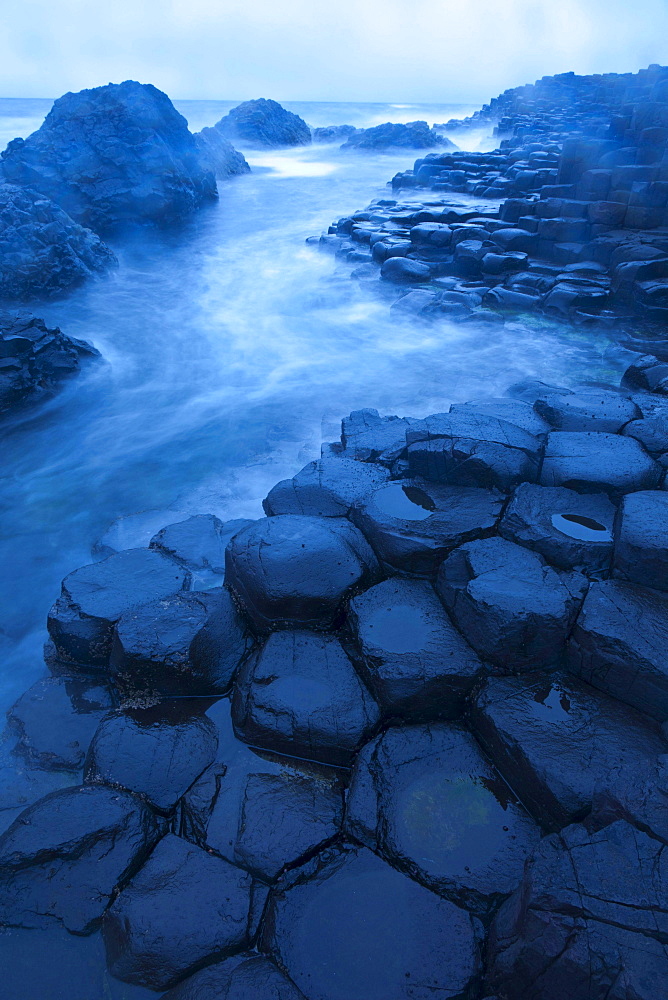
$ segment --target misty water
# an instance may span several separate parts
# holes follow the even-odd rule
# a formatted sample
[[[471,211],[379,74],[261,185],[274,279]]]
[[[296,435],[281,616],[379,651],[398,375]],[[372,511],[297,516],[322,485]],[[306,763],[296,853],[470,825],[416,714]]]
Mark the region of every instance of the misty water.
[[[61,577],[91,559],[91,546],[115,518],[146,510],[173,511],[164,523],[197,512],[212,512],[224,518],[262,515],[261,501],[272,485],[319,455],[321,442],[338,437],[341,417],[357,407],[376,407],[380,412],[420,416],[446,409],[451,402],[502,393],[513,382],[528,375],[563,384],[610,376],[619,366],[605,336],[529,317],[490,328],[459,325],[443,320],[429,326],[392,317],[376,282],[351,281],[350,267],[304,242],[336,219],[390,193],[385,184],[395,172],[413,165],[410,151],[395,155],[344,154],[334,144],[274,152],[245,151],[254,173],[220,185],[220,202],[202,211],[180,232],[146,232],[112,243],[120,262],[116,272],[38,310],[48,323],[95,344],[106,361],[72,382],[56,398],[3,424],[0,626],[4,646],[0,688],[2,710],[44,672],[41,654],[47,610],[59,592]],[[469,114],[472,108],[411,105],[286,104],[314,126],[347,122],[358,126],[425,118],[431,123]],[[37,129],[51,101],[0,101],[0,144]],[[195,130],[217,121],[235,102],[175,102]],[[475,136],[478,148],[494,148],[491,136]]]

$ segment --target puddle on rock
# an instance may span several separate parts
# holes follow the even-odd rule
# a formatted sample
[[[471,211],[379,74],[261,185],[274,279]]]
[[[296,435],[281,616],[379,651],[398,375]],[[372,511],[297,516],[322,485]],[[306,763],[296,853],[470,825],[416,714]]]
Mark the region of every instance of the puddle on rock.
[[[393,483],[381,488],[374,494],[374,503],[382,513],[401,520],[418,521],[427,519],[436,509],[435,503],[427,493],[418,487]]]
[[[612,536],[609,530],[602,524],[592,518],[577,514],[566,513],[568,514],[552,514],[551,522],[554,527],[561,532],[576,539],[584,541],[607,542],[612,540]]]
[[[539,689],[530,703],[530,707],[534,715],[541,720],[551,722],[562,722],[570,719],[571,702],[567,693],[556,683]]]

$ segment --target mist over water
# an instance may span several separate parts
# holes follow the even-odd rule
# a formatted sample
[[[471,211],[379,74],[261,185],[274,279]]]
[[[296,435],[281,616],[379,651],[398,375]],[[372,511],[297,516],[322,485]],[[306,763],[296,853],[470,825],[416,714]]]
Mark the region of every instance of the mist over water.
[[[184,230],[167,234],[144,232],[113,244],[121,265],[115,273],[36,311],[71,335],[92,341],[106,359],[103,365],[91,367],[53,400],[5,423],[2,474],[0,625],[5,646],[0,684],[0,708],[4,708],[44,671],[41,655],[47,609],[58,595],[62,576],[90,560],[90,547],[114,518],[143,510],[166,509],[184,514],[212,512],[223,518],[262,515],[261,501],[273,484],[319,456],[321,441],[338,438],[341,417],[357,407],[376,407],[380,412],[420,416],[447,409],[451,402],[503,393],[509,384],[527,375],[564,384],[612,374],[607,337],[534,318],[484,329],[442,321],[429,326],[393,317],[377,283],[350,280],[350,267],[303,242],[338,218],[364,206],[376,196],[391,197],[385,181],[412,164],[412,153],[367,155],[341,153],[337,146],[318,146],[274,152],[244,150],[255,172],[220,186],[220,202],[200,212]],[[286,104],[313,125],[349,123],[359,126],[425,118],[431,123],[469,114],[469,107]],[[0,101],[0,142],[37,128],[50,102]],[[218,120],[236,102],[175,102],[195,130]]]

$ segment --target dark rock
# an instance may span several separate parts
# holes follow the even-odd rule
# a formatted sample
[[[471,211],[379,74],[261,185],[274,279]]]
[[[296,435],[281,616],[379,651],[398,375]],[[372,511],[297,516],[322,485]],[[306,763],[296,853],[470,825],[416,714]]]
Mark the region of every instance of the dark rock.
[[[53,921],[60,921],[72,933],[86,934],[95,929],[116,889],[139,868],[162,833],[161,824],[140,799],[128,793],[99,786],[78,786],[53,792],[26,809],[0,838],[0,924],[11,926],[45,928]]]
[[[251,875],[169,833],[158,845],[142,869],[123,890],[106,914],[103,929],[109,967],[113,975],[125,982],[146,986],[156,990],[168,988],[215,957],[221,958],[247,948],[251,938],[250,915],[253,888]]]
[[[448,247],[452,239],[452,230],[450,226],[443,223],[425,222],[411,228],[410,233],[410,238],[412,243],[418,246],[431,247]]]
[[[549,394],[538,398],[533,405],[537,413],[557,430],[578,432],[583,431],[601,431],[615,434],[628,422],[641,416],[640,410],[631,399],[609,390],[593,389],[587,387],[566,395],[562,393],[553,395]]]
[[[245,102],[233,109],[212,128],[225,137],[245,144],[274,147],[307,145],[312,142],[311,131],[306,123],[298,116],[286,110],[274,100],[258,99]]]
[[[481,753],[472,735],[448,723],[389,729],[360,752],[354,769],[347,803],[346,826],[349,833],[382,856],[394,866],[459,905],[484,917],[520,884],[526,858],[539,839],[541,833]]]
[[[515,671],[555,665],[561,661],[566,641],[579,608],[586,585],[585,578],[578,573],[558,572],[548,566],[539,554],[501,538],[489,538],[468,543],[455,550],[442,564],[437,578],[436,589],[460,631],[481,657],[505,669]]]
[[[78,677],[57,677],[37,681],[9,710],[8,719],[20,734],[17,748],[33,765],[50,770],[62,769],[76,771],[82,767],[88,747],[102,717],[111,707],[111,698],[108,689],[99,683]]]
[[[620,383],[622,387],[631,390],[640,390],[659,393],[668,396],[668,363],[661,361],[650,354],[636,359],[625,371]]]
[[[356,505],[351,512],[351,519],[364,533],[382,562],[394,569],[417,574],[433,574],[447,553],[463,542],[488,535],[494,531],[503,506],[503,499],[497,492],[471,487],[437,485],[417,479],[393,482],[381,487]]]
[[[223,522],[213,514],[198,514],[164,527],[150,540],[150,547],[160,550],[190,570],[193,576],[193,589],[204,590],[223,585],[225,567],[225,549],[231,538],[239,531],[254,522],[248,519],[236,519]]]
[[[0,300],[46,299],[63,295],[93,276],[101,274],[117,264],[116,256],[94,233],[80,225],[49,199],[31,189],[0,182]]]
[[[63,581],[60,597],[50,610],[47,625],[59,657],[68,664],[83,664],[91,668],[104,669],[108,663],[114,624],[131,608],[138,604],[166,598],[190,585],[190,574],[161,553],[145,549],[131,549],[111,556],[98,563],[85,566],[70,573]]]
[[[668,979],[668,957],[666,953],[666,861],[660,843],[622,821],[593,834],[576,825],[542,840],[528,864],[522,887],[502,906],[491,928],[489,984],[510,1000],[595,1000],[605,997],[609,1000],[655,1000],[657,984]]]
[[[364,848],[345,848],[324,852],[309,863],[285,877],[271,895],[264,925],[262,947],[276,956],[278,962],[309,1000],[342,1000],[360,996],[367,1000],[409,1000],[438,992],[444,1000],[473,996],[480,969],[476,927],[467,913],[398,872]]]
[[[163,995],[162,1000],[305,1000],[302,994],[271,960],[264,956],[251,954],[235,956],[226,960],[204,968]]]
[[[350,606],[349,621],[361,658],[365,679],[386,713],[414,719],[455,718],[462,713],[467,695],[482,672],[482,665],[474,652],[453,626],[429,582],[401,579],[395,577],[378,584],[353,600]]]
[[[40,128],[26,139],[14,139],[2,154],[2,170],[7,181],[39,192],[57,202],[74,220],[98,232],[118,224],[151,222],[165,225],[181,220],[199,206],[217,197],[214,174],[202,167],[198,148],[185,119],[176,111],[168,97],[153,86],[127,81],[65,95],[56,101]]]
[[[534,436],[544,435],[549,432],[550,426],[543,418],[538,415],[530,404],[524,401],[501,397],[478,400],[464,403],[451,404],[450,413],[465,412],[471,412],[485,416],[495,417],[516,425]]]
[[[353,503],[389,479],[389,471],[381,465],[361,462],[341,457],[312,461],[291,479],[283,480],[273,487],[263,502],[265,513],[269,516],[285,514],[298,514],[324,517],[347,516]]]
[[[540,480],[543,486],[564,486],[580,493],[606,492],[614,498],[627,492],[657,488],[665,472],[660,465],[651,458],[635,438],[600,432],[551,432],[548,437]]]
[[[200,152],[200,160],[205,170],[211,171],[215,176],[226,179],[230,177],[250,173],[250,167],[242,153],[235,149],[231,142],[227,139],[214,127],[206,127],[193,135]]]
[[[541,445],[537,438],[520,427],[505,420],[465,410],[458,410],[451,413],[434,415],[412,425],[407,432],[409,468],[412,473],[432,481],[464,486],[495,487],[508,491],[523,481],[536,481]]]
[[[115,627],[109,666],[110,673],[124,694],[176,696],[222,694],[228,689],[237,666],[250,647],[251,638],[231,596],[225,589],[203,593],[178,593],[131,609],[121,616]]]
[[[18,816],[29,806],[53,791],[80,784],[80,771],[46,770],[33,764],[22,752],[18,745],[19,737],[17,731],[7,726],[0,734],[0,834],[4,833]]]
[[[361,129],[350,135],[341,148],[345,150],[384,150],[396,148],[432,148],[436,147],[453,149],[457,148],[453,142],[429,126],[426,121],[417,121],[405,124],[387,123],[365,129]]]
[[[102,783],[120,787],[137,794],[159,811],[168,813],[202,773],[215,760],[217,745],[216,727],[202,711],[203,707],[199,699],[188,700],[176,699],[148,709],[130,709],[109,714],[100,724],[90,744],[85,767],[86,783]]]
[[[352,412],[349,417],[343,419],[341,439],[342,445],[349,457],[365,462],[375,461],[390,466],[406,450],[406,431],[416,421],[410,418],[388,417],[380,417],[376,409],[363,409]]]
[[[312,139],[314,143],[327,143],[339,141],[357,133],[358,129],[352,125],[339,125],[320,127],[312,129]]]
[[[642,491],[626,495],[621,502],[616,530],[614,563],[615,575],[626,580],[663,591],[668,590],[668,493],[660,491]]]
[[[284,515],[261,520],[238,533],[229,543],[226,554],[226,578],[228,584],[257,628],[261,630],[298,624],[325,629],[334,622],[346,597],[376,581],[378,574],[376,558],[363,535],[346,520],[295,515]]]
[[[657,725],[644,716],[571,676],[560,673],[488,678],[471,709],[471,723],[478,738],[508,783],[520,797],[522,802],[547,830],[556,830],[588,815],[595,800],[623,783],[636,786],[646,776],[648,764],[668,751],[668,746]],[[636,820],[650,824],[658,810],[646,810],[627,791],[619,794],[616,818],[620,818],[623,801]]]
[[[349,765],[351,758],[368,738],[379,719],[378,706],[356,673],[354,667],[338,641],[333,637],[307,632],[292,631],[273,633],[258,651],[246,660],[237,676],[233,702],[233,719],[237,734],[248,743],[281,753],[337,765]]]
[[[431,269],[427,264],[400,256],[393,256],[386,259],[383,263],[380,270],[381,278],[394,283],[405,284],[419,283],[429,280]]]
[[[575,626],[569,648],[569,669],[591,684],[660,721],[668,720],[668,665],[665,654],[668,637],[668,596],[652,589],[618,581],[608,580],[592,584]]]
[[[640,419],[629,422],[623,429],[623,434],[635,438],[654,456],[668,451],[668,413],[659,412]]]
[[[562,569],[577,569],[593,577],[607,576],[610,570],[613,546],[613,529],[615,509],[606,496],[599,494],[580,494],[562,487],[548,487],[531,484],[523,484],[516,489],[499,526],[499,532],[503,537],[536,551],[551,563]]]

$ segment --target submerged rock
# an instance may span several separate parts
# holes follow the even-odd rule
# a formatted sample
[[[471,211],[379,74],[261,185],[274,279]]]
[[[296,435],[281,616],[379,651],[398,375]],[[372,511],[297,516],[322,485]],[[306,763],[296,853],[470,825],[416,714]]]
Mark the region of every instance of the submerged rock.
[[[7,183],[0,183],[0,300],[9,301],[53,298],[65,294],[91,277],[101,274],[118,263],[111,249],[105,245],[95,233],[79,224],[51,200],[35,190]]]
[[[481,753],[472,735],[449,724],[429,724],[402,728],[391,728],[363,749],[355,763],[347,805],[346,829],[357,839],[381,854],[389,863],[459,905],[482,916],[490,913],[521,881],[525,860],[541,836],[537,827]]]
[[[130,81],[66,94],[55,102],[41,127],[26,139],[14,139],[2,154],[2,170],[7,181],[37,191],[54,201],[77,222],[98,232],[126,222],[168,224],[182,220],[198,207],[217,198],[215,176],[201,165],[199,149],[183,118],[166,95],[153,86]]]
[[[311,131],[306,123],[298,116],[288,111],[275,101],[264,99],[246,101],[233,109],[212,127],[214,131],[232,140],[247,144],[274,147],[308,145],[312,142]]]
[[[456,1000],[472,995],[481,969],[476,929],[469,914],[395,870],[365,848],[339,848],[324,852],[302,867],[287,875],[271,893],[263,927],[262,948],[275,956],[282,967],[308,1000],[351,1000],[354,996],[370,1000],[410,1000],[420,994],[440,993],[443,1000]]]

